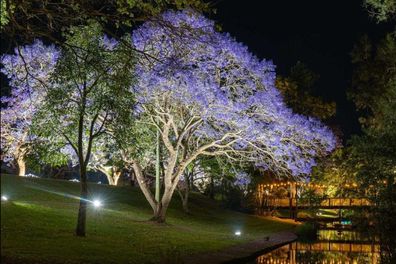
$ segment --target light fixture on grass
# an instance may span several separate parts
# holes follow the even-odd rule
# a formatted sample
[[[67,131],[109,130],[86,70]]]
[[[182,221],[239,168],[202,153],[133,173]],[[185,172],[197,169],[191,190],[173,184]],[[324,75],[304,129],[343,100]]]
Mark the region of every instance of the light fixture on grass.
[[[94,207],[97,208],[101,207],[102,206],[102,202],[99,200],[94,200],[93,203]]]

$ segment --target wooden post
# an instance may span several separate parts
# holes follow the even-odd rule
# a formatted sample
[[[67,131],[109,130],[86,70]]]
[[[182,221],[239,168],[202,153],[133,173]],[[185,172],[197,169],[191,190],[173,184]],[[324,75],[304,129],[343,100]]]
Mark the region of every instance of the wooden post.
[[[289,208],[290,212],[290,216],[292,219],[296,219],[297,216],[295,211],[296,211],[297,200],[296,197],[297,190],[297,186],[295,182],[290,182],[289,186],[290,192],[289,190],[290,196],[290,204]],[[296,205],[293,204],[293,200],[295,199],[296,201]]]
[[[295,220],[296,220],[297,216],[297,184],[295,182],[291,182],[290,185],[290,200],[291,218]],[[293,204],[293,202],[295,199],[295,204]]]
[[[290,182],[289,187],[289,217],[292,218],[293,218],[292,207],[292,185]]]

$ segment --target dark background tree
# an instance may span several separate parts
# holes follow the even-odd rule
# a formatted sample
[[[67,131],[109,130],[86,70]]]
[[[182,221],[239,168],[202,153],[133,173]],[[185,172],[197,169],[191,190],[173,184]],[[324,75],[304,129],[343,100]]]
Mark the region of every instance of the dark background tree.
[[[276,85],[283,95],[286,103],[297,113],[318,118],[324,121],[328,120],[336,114],[336,102],[326,102],[319,96],[314,95],[318,93],[317,88],[317,82],[320,77],[312,71],[308,69],[306,65],[299,61],[290,70],[290,72],[287,77],[278,76]]]
[[[354,103],[362,112],[361,122],[363,129],[363,134],[352,139],[347,150],[348,156],[347,165],[354,173],[360,192],[370,198],[377,205],[372,209],[376,222],[375,226],[381,239],[383,249],[380,255],[385,263],[393,263],[396,259],[396,245],[395,232],[396,226],[394,220],[396,216],[396,100],[396,32],[387,34],[378,44],[371,44],[367,38],[358,43],[352,53],[352,59],[356,67],[352,84],[349,94]]]
[[[189,0],[169,0],[157,1],[153,0],[143,1],[113,0],[106,1],[86,0],[79,1],[71,0],[62,1],[34,0],[2,0],[1,17],[1,22],[2,38],[9,40],[11,45],[28,43],[39,37],[57,44],[63,43],[64,39],[61,33],[67,30],[72,26],[86,25],[87,21],[93,20],[101,24],[107,34],[115,34],[123,31],[137,23],[143,22],[153,16],[158,14],[167,9],[181,9],[189,7],[202,10],[207,10],[210,6],[199,0],[187,1]]]

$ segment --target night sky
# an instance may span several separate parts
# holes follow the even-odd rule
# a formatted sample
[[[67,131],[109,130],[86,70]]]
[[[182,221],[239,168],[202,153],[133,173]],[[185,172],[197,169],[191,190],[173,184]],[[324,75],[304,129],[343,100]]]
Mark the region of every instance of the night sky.
[[[337,102],[337,111],[336,118],[331,122],[339,125],[344,134],[344,139],[349,138],[351,134],[355,134],[360,132],[356,114],[353,104],[346,99],[346,89],[350,86],[352,71],[352,66],[350,62],[350,53],[354,45],[361,36],[365,34],[376,40],[391,30],[392,24],[378,24],[368,16],[367,12],[362,6],[362,0],[319,1],[312,0],[294,1],[278,0],[274,1],[262,0],[224,0],[216,2],[215,7],[217,11],[212,16],[225,32],[229,32],[237,41],[245,43],[253,53],[259,57],[272,60],[277,67],[277,73],[287,75],[291,67],[300,61],[307,65],[311,70],[321,76],[315,87],[317,94],[321,96],[326,100],[331,100]]]

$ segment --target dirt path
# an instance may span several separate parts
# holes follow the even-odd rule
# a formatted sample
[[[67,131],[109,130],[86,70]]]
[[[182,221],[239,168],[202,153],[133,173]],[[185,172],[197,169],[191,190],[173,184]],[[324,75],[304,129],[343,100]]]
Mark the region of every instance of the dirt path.
[[[281,232],[270,235],[268,240],[265,238],[256,240],[245,244],[237,245],[230,247],[220,251],[212,252],[207,254],[203,254],[195,255],[188,256],[183,259],[185,264],[207,264],[230,263],[244,263],[244,261],[247,261],[255,256],[258,256],[275,248],[284,244],[294,241],[297,237],[293,232]]]

